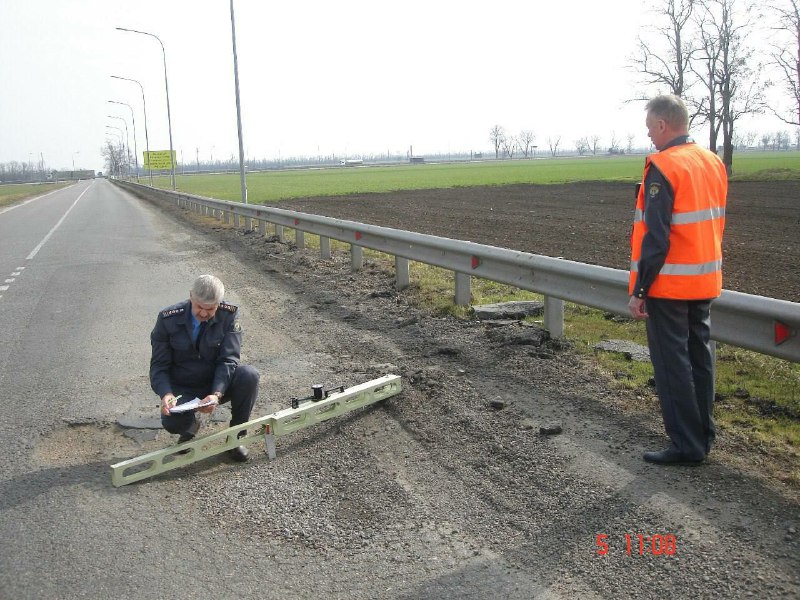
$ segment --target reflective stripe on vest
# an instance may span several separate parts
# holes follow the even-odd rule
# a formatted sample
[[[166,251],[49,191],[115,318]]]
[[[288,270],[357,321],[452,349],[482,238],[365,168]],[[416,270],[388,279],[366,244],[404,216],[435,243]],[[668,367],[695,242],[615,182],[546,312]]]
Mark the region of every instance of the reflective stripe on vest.
[[[722,259],[710,262],[698,264],[664,264],[659,273],[662,275],[703,275],[722,270]],[[638,272],[638,262],[631,260],[630,271],[634,273]]]
[[[713,207],[708,209],[682,213],[672,213],[671,224],[678,225],[694,223],[721,218],[725,217],[726,213],[725,207]],[[642,210],[637,208],[634,213],[634,222],[641,222],[644,218]]]

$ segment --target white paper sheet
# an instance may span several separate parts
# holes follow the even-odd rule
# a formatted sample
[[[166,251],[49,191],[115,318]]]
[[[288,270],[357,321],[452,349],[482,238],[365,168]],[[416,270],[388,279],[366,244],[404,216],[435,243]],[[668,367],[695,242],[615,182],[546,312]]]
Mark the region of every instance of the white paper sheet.
[[[206,406],[214,405],[218,403],[216,400],[209,402],[204,402],[204,400],[196,397],[192,400],[188,402],[170,408],[170,413],[178,413],[190,411],[199,408]]]

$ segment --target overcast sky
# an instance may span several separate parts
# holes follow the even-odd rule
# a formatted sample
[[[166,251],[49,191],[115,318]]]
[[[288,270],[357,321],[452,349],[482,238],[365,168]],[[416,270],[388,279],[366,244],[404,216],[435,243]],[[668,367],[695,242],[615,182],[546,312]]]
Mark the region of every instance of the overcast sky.
[[[561,148],[572,148],[579,137],[598,134],[606,147],[613,133],[625,145],[631,133],[641,145],[647,144],[642,105],[624,103],[637,94],[636,75],[626,68],[636,45],[636,36],[654,18],[645,0],[562,0],[554,3],[531,0],[281,0],[235,0],[237,40],[245,154],[249,159],[390,152],[404,155],[412,145],[415,154],[490,150],[489,131],[497,123],[512,134],[532,129],[538,146],[545,149],[548,138],[561,137]],[[0,162],[44,160],[50,168],[104,168],[100,150],[107,136],[117,137],[127,124],[131,148],[135,145],[130,109],[107,100],[123,101],[133,107],[140,163],[146,140],[140,88],[135,84],[110,78],[116,75],[140,81],[145,93],[150,150],[169,149],[162,52],[155,38],[118,31],[114,27],[137,29],[159,35],[166,49],[174,150],[186,161],[238,158],[229,0],[0,0]],[[761,120],[753,125],[773,131],[789,129],[776,120]]]

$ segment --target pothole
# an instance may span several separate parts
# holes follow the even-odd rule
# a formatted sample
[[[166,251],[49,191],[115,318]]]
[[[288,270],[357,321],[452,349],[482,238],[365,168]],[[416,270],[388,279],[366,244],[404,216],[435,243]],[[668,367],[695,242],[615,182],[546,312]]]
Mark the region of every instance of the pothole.
[[[65,425],[40,438],[33,452],[34,459],[44,466],[68,466],[100,461],[111,464],[170,446],[176,442],[177,436],[172,435],[161,428],[160,416],[158,414],[134,412],[120,416],[115,423],[92,421],[67,421]],[[204,436],[226,427],[230,419],[230,413],[227,407],[221,407],[209,417],[202,417],[199,436]]]
[[[68,424],[51,432],[48,436],[42,436],[34,449],[33,456],[36,461],[45,466],[63,466],[85,464],[90,462],[103,461],[114,462],[120,459],[132,457],[158,449],[169,444],[172,436],[162,430],[136,430],[124,428],[116,424],[104,423],[83,423],[79,424]],[[124,432],[152,432],[151,440],[142,435],[137,439],[126,436]]]

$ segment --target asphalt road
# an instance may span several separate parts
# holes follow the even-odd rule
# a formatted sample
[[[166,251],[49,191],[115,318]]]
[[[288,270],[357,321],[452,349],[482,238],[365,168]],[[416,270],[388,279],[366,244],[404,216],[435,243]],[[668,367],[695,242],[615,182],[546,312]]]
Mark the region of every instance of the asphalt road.
[[[103,180],[83,182],[0,213],[0,388],[4,398],[0,421],[0,599],[125,598],[538,598],[793,598],[799,590],[797,498],[766,486],[730,461],[714,458],[700,469],[659,469],[641,462],[641,451],[664,442],[657,417],[644,422],[613,407],[611,391],[602,376],[557,346],[539,348],[514,341],[525,329],[487,329],[414,311],[413,298],[392,292],[392,276],[371,265],[359,277],[349,273],[346,256],[322,263],[307,253],[205,221],[194,225],[180,214],[138,199]],[[159,408],[148,384],[149,336],[158,309],[186,297],[193,278],[204,271],[218,274],[230,289],[227,298],[243,307],[244,359],[263,374],[254,416],[270,413],[315,383],[351,385],[394,370],[405,377],[402,396],[280,440],[276,462],[257,454],[247,466],[214,459],[121,488],[111,487],[108,465],[173,442],[163,431],[153,440],[133,441],[116,425],[122,417],[156,418]],[[637,553],[638,534],[676,537],[676,554]],[[555,419],[564,426],[561,436],[539,435],[539,424]],[[506,410],[491,409],[488,400],[508,398]],[[604,555],[597,534],[611,545]]]
[[[0,423],[0,451],[3,455],[0,497],[0,597],[10,599],[35,598],[128,598],[203,597],[209,572],[240,572],[231,591],[248,594],[261,584],[256,572],[235,567],[246,551],[219,553],[226,543],[224,533],[209,534],[202,530],[202,515],[181,515],[187,494],[177,483],[142,495],[148,486],[121,490],[111,488],[108,465],[115,461],[114,449],[120,436],[110,428],[122,413],[140,410],[157,416],[156,401],[148,385],[149,333],[159,308],[187,297],[191,281],[205,266],[195,250],[183,251],[180,246],[189,236],[159,222],[158,214],[102,179],[75,185],[0,213],[0,386],[6,399]],[[131,457],[139,453],[132,447],[121,449]]]

